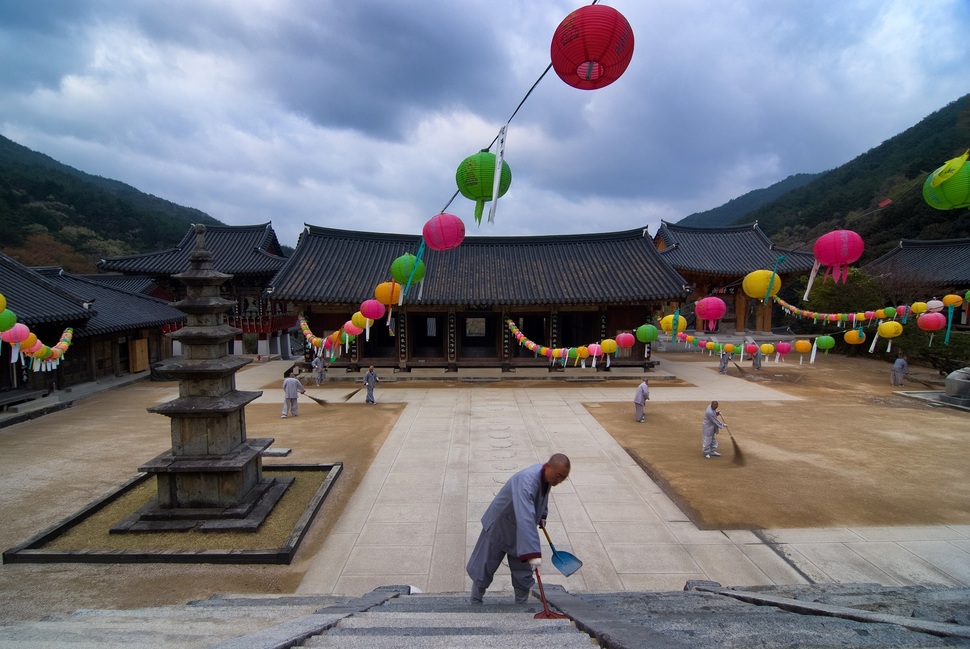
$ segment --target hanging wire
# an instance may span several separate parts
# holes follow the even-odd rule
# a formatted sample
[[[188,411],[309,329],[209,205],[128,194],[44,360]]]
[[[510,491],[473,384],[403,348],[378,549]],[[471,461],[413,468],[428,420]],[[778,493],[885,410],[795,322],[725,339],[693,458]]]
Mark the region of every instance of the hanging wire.
[[[534,90],[552,68],[551,61],[532,85],[519,103],[506,122],[506,125],[510,124],[512,120],[516,115]],[[449,207],[459,194],[461,190],[457,190],[441,210],[442,213]],[[499,135],[496,135],[490,143],[481,151],[488,151],[495,144],[498,139]],[[589,4],[594,5],[598,4],[598,0],[594,0]]]

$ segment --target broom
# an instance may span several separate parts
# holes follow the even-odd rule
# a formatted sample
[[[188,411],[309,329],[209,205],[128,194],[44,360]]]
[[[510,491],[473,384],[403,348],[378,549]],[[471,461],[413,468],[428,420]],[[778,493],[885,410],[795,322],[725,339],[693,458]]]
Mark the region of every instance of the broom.
[[[301,394],[303,394],[315,402],[320,405],[325,406],[327,405],[327,401],[323,399],[314,397],[305,392]]]
[[[737,369],[738,369],[742,376],[746,376],[745,372],[737,362],[732,361],[732,365],[733,363]]]
[[[363,387],[359,388],[358,388],[352,392],[341,398],[345,402],[348,401],[359,392],[364,388]]]
[[[739,445],[738,445],[725,421],[723,419],[719,413],[717,417],[720,417],[725,424],[725,428],[728,432],[733,446],[734,455],[732,463],[742,467],[746,462],[746,461]]]

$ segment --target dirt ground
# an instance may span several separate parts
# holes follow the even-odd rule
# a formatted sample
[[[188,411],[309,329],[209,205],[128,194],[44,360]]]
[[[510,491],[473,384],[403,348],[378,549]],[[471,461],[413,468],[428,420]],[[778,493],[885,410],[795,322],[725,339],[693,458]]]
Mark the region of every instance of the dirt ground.
[[[733,465],[730,438],[721,434],[722,459],[706,461],[700,454],[700,421],[706,403],[648,402],[646,425],[633,422],[632,410],[587,403],[589,410],[622,445],[631,450],[701,526],[734,528],[970,523],[970,486],[965,479],[970,453],[966,440],[970,413],[931,406],[892,393],[885,362],[831,356],[811,366],[765,364],[757,375],[745,365],[746,378],[804,398],[801,402],[735,402],[725,393],[721,410],[745,456],[745,466]],[[0,624],[89,607],[135,607],[179,603],[217,593],[293,593],[404,407],[400,404],[365,405],[333,402],[323,407],[301,400],[300,418],[280,419],[278,405],[250,405],[246,410],[249,437],[275,437],[275,447],[292,447],[290,457],[267,459],[265,464],[344,462],[344,469],[290,565],[237,566],[176,564],[8,564],[0,566]],[[0,431],[0,548],[10,548],[67,517],[133,476],[137,466],[170,447],[168,418],[145,413],[169,384],[143,382],[81,401],[73,408]],[[487,387],[551,387],[550,381],[508,382]],[[381,391],[417,386],[414,382],[381,383]],[[677,354],[674,359],[710,362],[704,355]],[[637,381],[609,383],[629,389],[631,397]],[[678,382],[655,382],[653,388],[676,387]],[[928,367],[924,377],[939,379]],[[563,382],[556,387],[584,387]]]
[[[278,404],[257,404],[246,407],[248,437],[274,437],[274,446],[294,449],[288,457],[266,459],[263,465],[344,462],[343,469],[290,565],[128,564],[7,564],[0,566],[0,624],[91,607],[131,608],[184,602],[218,593],[293,593],[405,406],[401,404],[331,404],[323,407],[302,399],[299,418],[280,419]],[[82,401],[72,408],[0,431],[0,546],[6,550],[64,519],[133,476],[139,465],[170,447],[169,419],[144,412],[150,398],[168,384],[144,382]],[[105,433],[106,423],[129,422],[125,430]],[[100,415],[111,411],[110,419]]]
[[[702,529],[719,529],[970,524],[970,483],[965,479],[970,461],[970,413],[898,395],[888,382],[889,365],[869,359],[822,355],[815,365],[770,362],[757,372],[748,364],[730,367],[729,374],[786,392],[805,399],[799,402],[732,402],[730,392],[722,396],[719,410],[729,429],[718,435],[722,458],[707,460],[701,453],[701,422],[707,403],[647,402],[645,425],[633,422],[633,404],[624,412],[609,404],[585,404],[591,413],[651,474]],[[913,368],[912,376],[943,385],[933,369]],[[741,451],[742,464],[736,463],[730,434]],[[906,390],[926,390],[925,386],[909,380]],[[703,361],[703,354],[683,356]]]

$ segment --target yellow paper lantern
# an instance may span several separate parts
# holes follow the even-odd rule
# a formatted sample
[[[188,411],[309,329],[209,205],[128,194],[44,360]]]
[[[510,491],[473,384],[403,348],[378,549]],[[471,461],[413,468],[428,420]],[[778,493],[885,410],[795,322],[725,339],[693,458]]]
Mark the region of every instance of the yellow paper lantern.
[[[715,343],[711,341],[707,341],[705,344],[705,349],[708,350],[713,350],[715,346]]]
[[[401,289],[401,285],[395,282],[385,282],[378,284],[374,291],[374,298],[382,304],[389,306],[398,302],[400,297]]]
[[[956,307],[960,306],[963,302],[963,298],[959,295],[953,294],[948,294],[942,298],[944,305],[948,307]]]
[[[795,351],[802,354],[810,352],[812,349],[812,345],[811,341],[807,340],[795,340],[794,347]]]
[[[859,312],[855,314],[855,321],[858,322],[865,322],[867,319],[865,313],[866,312]]]
[[[374,321],[365,317],[360,311],[354,313],[351,319],[352,324],[357,327],[361,329],[365,329],[372,325]]]
[[[866,339],[866,334],[858,329],[851,329],[846,332],[844,337],[844,341],[849,344],[854,345],[863,343]]]
[[[928,310],[928,306],[926,302],[914,302],[910,308],[915,315],[919,315],[926,312]]]
[[[674,315],[672,314],[661,319],[661,329],[665,332],[672,333]],[[682,316],[678,316],[677,329],[675,333],[679,333],[685,330],[687,326],[686,318]]]
[[[600,342],[602,351],[605,354],[610,354],[615,353],[617,349],[617,345],[615,339],[605,339]]]
[[[775,349],[773,344],[765,343],[760,346],[760,350],[763,355],[769,355],[774,353]]]
[[[745,294],[752,298],[759,299],[764,299],[768,290],[769,282],[771,282],[771,287],[770,296],[777,295],[781,287],[781,281],[779,276],[771,271],[765,270],[759,270],[752,272],[745,276],[742,283],[742,287]]]
[[[5,296],[2,294],[0,294],[0,312],[1,312],[6,309],[7,302]]]
[[[880,324],[877,329],[877,334],[881,337],[891,339],[899,336],[903,331],[903,326],[900,322],[894,321],[888,321]]]

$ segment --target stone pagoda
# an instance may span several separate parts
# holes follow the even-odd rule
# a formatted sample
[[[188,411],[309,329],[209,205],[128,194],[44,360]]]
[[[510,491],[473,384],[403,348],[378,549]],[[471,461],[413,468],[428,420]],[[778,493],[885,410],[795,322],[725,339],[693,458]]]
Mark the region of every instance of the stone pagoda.
[[[262,391],[240,391],[235,389],[235,373],[252,359],[227,355],[228,343],[241,331],[224,323],[224,314],[233,303],[219,297],[220,287],[233,276],[213,270],[212,255],[204,245],[205,226],[195,225],[196,243],[189,257],[189,270],[172,277],[186,285],[186,298],[173,305],[187,314],[187,326],[169,335],[182,344],[183,356],[164,363],[158,368],[162,377],[179,380],[179,398],[147,410],[171,418],[172,448],[144,464],[139,470],[156,475],[157,497],[113,528],[112,532],[142,532],[198,529],[204,531],[256,531],[293,481],[290,477],[267,478],[262,475],[261,453],[275,441],[271,438],[246,439],[245,406],[262,395]]]

